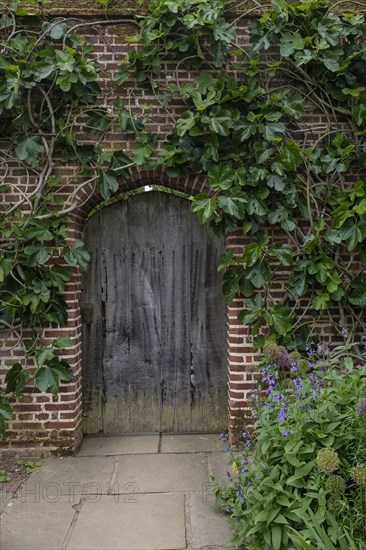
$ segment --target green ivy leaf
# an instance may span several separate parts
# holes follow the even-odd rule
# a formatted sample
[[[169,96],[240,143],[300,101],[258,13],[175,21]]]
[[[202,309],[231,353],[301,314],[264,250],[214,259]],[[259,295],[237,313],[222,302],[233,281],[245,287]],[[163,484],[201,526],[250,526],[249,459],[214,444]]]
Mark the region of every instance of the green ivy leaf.
[[[52,349],[48,348],[42,348],[37,352],[36,356],[38,365],[40,366],[45,364],[52,360],[54,358],[54,354]]]
[[[349,293],[347,298],[350,303],[356,306],[362,307],[366,307],[366,274],[360,274],[351,281]]]
[[[115,176],[107,172],[103,172],[98,180],[98,187],[101,194],[104,199],[107,200],[110,198],[111,194],[116,192],[119,188],[119,183]]]
[[[231,197],[220,195],[218,199],[218,206],[226,213],[237,219],[244,219],[244,206],[247,201],[245,197],[234,197],[236,196]]]
[[[86,122],[86,129],[91,132],[104,132],[110,127],[111,121],[107,111],[103,110],[97,110],[89,112],[89,117]]]
[[[286,130],[286,129],[285,125],[281,122],[269,122],[265,125],[264,132],[264,136],[267,141],[277,141],[281,138],[280,134],[283,134]]]
[[[70,47],[67,47],[63,50],[56,50],[55,52],[56,56],[57,64],[60,70],[67,73],[72,73],[74,69],[75,62],[75,58],[76,50]]]
[[[67,305],[65,301],[62,297],[58,296],[53,296],[53,299],[49,307],[45,316],[46,320],[50,323],[55,323],[58,325],[66,325],[68,317],[67,310]]]
[[[182,116],[178,119],[176,123],[175,130],[178,136],[184,136],[195,124],[196,123],[194,113],[190,111],[183,113]]]
[[[340,230],[340,235],[341,239],[346,243],[347,249],[351,252],[361,243],[363,242],[366,236],[366,223],[362,221],[358,223],[355,223],[351,220],[347,220]]]
[[[53,61],[49,61],[45,60],[46,61],[40,61],[35,64],[35,68],[34,72],[33,77],[36,82],[39,82],[49,77],[56,69],[55,63]]]
[[[27,369],[23,369],[22,365],[19,363],[15,363],[9,370],[6,375],[5,378],[6,387],[6,391],[11,393],[14,392],[19,395],[23,390],[25,388],[26,384],[30,377],[30,373]]]
[[[248,278],[255,288],[259,289],[264,287],[270,280],[272,275],[272,272],[270,268],[267,260],[262,260],[264,261],[259,262],[253,267],[248,270],[247,275]]]
[[[64,349],[71,348],[73,345],[73,343],[70,337],[71,336],[65,335],[61,335],[63,336],[59,336],[53,343],[54,347],[58,348],[59,349]]]
[[[207,193],[200,193],[193,198],[192,207],[192,211],[197,213],[200,223],[205,223],[210,220],[213,213],[217,207],[217,199],[214,197],[209,197]]]
[[[64,247],[63,252],[63,257],[68,264],[74,266],[78,265],[82,271],[86,271],[88,263],[90,258],[89,254],[85,248],[83,241],[75,240],[70,247]]]
[[[128,79],[130,75],[130,68],[128,67],[122,67],[124,68],[118,70],[115,76],[115,82],[119,85],[123,85]]]
[[[268,215],[268,219],[271,224],[281,223],[282,222],[288,219],[290,214],[289,210],[282,204],[278,203],[276,203],[273,208],[273,209]]]
[[[323,62],[326,68],[332,72],[337,72],[339,68],[339,55],[342,55],[343,52],[341,50],[336,52],[332,51],[329,51],[323,54]]]
[[[51,267],[48,275],[51,285],[56,288],[59,292],[63,292],[65,288],[65,284],[70,280],[70,269],[56,264]]]
[[[366,105],[362,103],[353,106],[352,109],[352,115],[354,120],[358,126],[361,126],[366,124]]]
[[[25,238],[34,238],[43,243],[45,241],[49,241],[53,240],[54,236],[49,230],[49,224],[47,220],[43,221],[34,219],[30,219],[28,223],[29,225],[24,234]]]
[[[39,136],[32,136],[30,137],[18,137],[16,140],[17,145],[15,151],[18,158],[23,161],[27,162],[30,166],[35,167],[39,164],[40,158],[44,152],[44,147]]]
[[[218,270],[219,272],[225,269],[229,266],[230,266],[234,259],[234,255],[232,251],[233,250],[227,250],[222,257],[218,267]]]
[[[231,303],[234,299],[237,294],[239,294],[240,288],[240,282],[243,277],[243,273],[241,269],[237,268],[228,269],[224,274],[222,285],[222,291],[226,299],[227,303]]]
[[[25,247],[24,252],[27,257],[25,261],[28,266],[33,267],[47,263],[49,256],[49,249],[45,248],[41,243],[37,244],[31,245]]]
[[[245,264],[247,268],[251,267],[256,263],[263,253],[266,244],[268,243],[266,239],[265,242],[261,243],[254,242],[250,243],[244,247],[242,259]]]
[[[286,218],[288,219],[283,219],[281,223],[281,226],[284,230],[289,232],[294,231],[294,230],[296,226],[295,222],[291,219],[290,219]]]
[[[286,57],[290,56],[297,50],[303,50],[304,48],[305,42],[303,38],[299,32],[291,33],[286,31],[281,38],[280,43],[280,52],[281,56]]]
[[[307,64],[313,59],[316,54],[312,51],[308,49],[303,49],[305,50],[299,51],[297,52],[294,57],[295,62],[298,67],[300,67]]]
[[[153,149],[151,145],[146,143],[140,143],[135,146],[134,146],[132,150],[134,157],[134,162],[139,166],[140,166],[145,163],[145,159],[151,156]]]
[[[215,116],[209,117],[205,116],[201,118],[201,122],[208,125],[211,131],[215,133],[225,137],[229,135],[230,128],[232,127],[232,121],[231,116]]]
[[[53,395],[57,395],[59,389],[60,381],[71,381],[73,374],[69,366],[65,361],[61,361],[55,356],[52,361],[46,366],[42,366],[37,369],[35,375],[35,382],[38,389],[43,392],[50,390]]]
[[[45,22],[42,27],[43,31],[44,32],[48,31],[51,38],[55,40],[60,40],[64,35],[67,29],[67,27],[64,23],[60,22],[59,23],[55,22]]]
[[[290,117],[292,117],[298,120],[304,115],[304,109],[302,97],[296,94],[294,95],[285,97],[281,103],[281,107],[284,113]],[[299,149],[299,147],[293,143],[293,145]]]
[[[295,264],[294,268],[290,275],[289,279],[288,288],[290,298],[298,298],[303,296],[306,294],[308,287],[306,274],[307,274],[307,261],[298,260]]]
[[[215,164],[210,167],[208,173],[208,181],[210,186],[216,191],[220,190],[225,191],[229,189],[232,186],[235,179],[235,172],[231,164],[232,163],[222,163],[220,164]]]
[[[279,243],[275,243],[269,248],[268,252],[270,255],[275,257],[285,266],[291,266],[293,263],[293,251],[290,245],[286,244]]]
[[[349,95],[353,97],[359,97],[363,92],[364,94],[365,88],[363,87],[358,87],[354,88],[342,88],[342,90],[341,90],[344,95]]]
[[[4,418],[8,420],[12,420],[13,416],[12,410],[7,399],[2,396],[0,396],[0,415]]]
[[[164,5],[165,5],[165,7],[173,13],[178,13],[178,9],[179,5],[177,2],[170,1],[166,1]]]
[[[277,334],[281,336],[285,335],[292,330],[292,326],[291,309],[280,304],[276,304],[265,313],[265,319],[269,326],[274,329]]]
[[[321,310],[325,310],[327,309],[329,305],[330,297],[328,293],[324,292],[319,292],[318,290],[317,295],[313,299],[311,304],[314,309],[318,311]]]
[[[218,41],[224,42],[227,44],[229,44],[235,40],[235,34],[236,36],[235,30],[230,22],[225,22],[222,18],[221,20],[217,20],[213,30],[213,35],[215,40]]]
[[[262,321],[265,307],[265,302],[262,296],[261,297],[258,293],[253,300],[248,300],[246,303],[246,309],[239,313],[238,319],[245,324],[250,325],[255,325],[259,326]]]

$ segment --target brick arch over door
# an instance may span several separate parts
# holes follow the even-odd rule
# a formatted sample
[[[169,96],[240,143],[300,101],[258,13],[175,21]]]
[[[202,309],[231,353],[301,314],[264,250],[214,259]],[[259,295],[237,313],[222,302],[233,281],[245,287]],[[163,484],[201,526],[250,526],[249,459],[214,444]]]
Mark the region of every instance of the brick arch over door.
[[[72,279],[67,285],[64,294],[68,306],[69,316],[67,325],[61,329],[56,327],[48,330],[47,337],[54,338],[61,334],[70,335],[73,345],[65,355],[74,373],[74,381],[61,385],[59,397],[52,397],[37,393],[33,395],[34,406],[39,412],[39,428],[37,432],[30,430],[28,439],[24,433],[22,440],[24,448],[36,445],[45,450],[60,449],[69,451],[77,449],[83,436],[83,410],[84,402],[82,392],[82,324],[80,308],[81,296],[81,273],[75,269]],[[253,361],[252,349],[247,334],[247,329],[237,321],[237,314],[243,304],[240,300],[235,300],[227,309],[228,395],[228,427],[232,427],[237,411],[247,406],[247,395],[253,385],[252,374],[246,372],[246,364]],[[190,194],[196,194],[205,190],[205,178],[195,177],[183,177],[171,179],[165,173],[158,171],[150,172],[140,172],[136,169],[128,181],[121,180],[119,192],[123,192],[146,185],[158,184]],[[71,214],[69,223],[70,237],[74,239],[81,239],[88,215],[102,200],[96,189],[84,187],[79,208]],[[228,245],[239,253],[244,239],[239,235],[228,238]],[[13,441],[10,434],[4,441]],[[50,418],[46,421],[42,420],[45,415]],[[34,419],[38,422],[38,416]]]

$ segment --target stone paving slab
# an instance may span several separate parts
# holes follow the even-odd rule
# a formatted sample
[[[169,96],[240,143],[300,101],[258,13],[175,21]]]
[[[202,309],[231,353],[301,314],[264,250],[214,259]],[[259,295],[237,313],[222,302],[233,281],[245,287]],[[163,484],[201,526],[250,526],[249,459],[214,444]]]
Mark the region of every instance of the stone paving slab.
[[[115,463],[114,457],[67,457],[54,459],[45,460],[40,468],[35,471],[29,478],[21,490],[22,495],[27,495],[37,491],[45,497],[51,499],[61,495],[102,494],[107,494],[109,490]]]
[[[182,435],[175,435],[163,434],[162,437],[161,453],[179,453],[202,452],[216,452],[223,451],[223,445],[219,439],[219,434],[204,434]]]
[[[209,481],[207,459],[205,454],[195,453],[197,454],[169,454],[147,455],[129,455],[118,457],[118,464],[117,473],[113,483],[112,494],[125,492],[144,493],[176,492],[181,491],[185,492],[194,491],[202,492],[202,486]],[[127,490],[123,488],[127,486]]]
[[[139,494],[135,503],[125,502],[123,496],[103,496],[95,503],[84,501],[66,550],[172,550],[186,548],[184,517],[184,494],[155,494],[143,495]]]
[[[4,514],[0,519],[0,546],[1,550],[58,550],[63,547],[63,543],[75,514],[76,513],[72,503],[68,497],[59,497],[56,501],[51,502],[42,498],[38,499],[37,495],[29,495],[25,501],[20,497],[14,500],[12,506],[8,506]]]
[[[214,510],[215,499],[210,474],[215,473],[222,481],[226,479],[228,456],[221,450],[217,435],[211,434],[178,435],[167,435],[163,436],[162,453],[158,453],[158,436],[153,435],[96,437],[91,437],[86,440],[79,456],[45,460],[41,467],[31,475],[13,502],[6,504],[2,519],[0,544],[2,550],[231,550],[229,529],[225,516]]]
[[[229,456],[225,453],[211,453],[208,457],[210,467],[210,471],[218,480],[222,484],[227,484],[229,483],[227,479],[227,473],[229,472],[232,477],[234,476],[231,466],[228,464],[229,460]]]
[[[11,502],[18,490],[24,482],[24,478],[19,478],[14,481],[10,481],[5,483],[0,483],[0,515],[10,501]],[[1,550],[1,545],[0,548]]]
[[[132,436],[128,435],[124,436],[109,436],[87,437],[83,440],[78,456],[103,456],[114,455],[156,453],[158,452],[159,438],[159,434],[154,435],[140,435]]]
[[[197,548],[210,547],[220,545],[221,548],[229,548],[233,546],[230,540],[231,534],[227,519],[224,513],[215,509],[214,504],[215,500],[213,496],[203,497],[197,493],[189,495],[188,507],[190,515],[189,520],[190,521],[191,541],[192,547]]]

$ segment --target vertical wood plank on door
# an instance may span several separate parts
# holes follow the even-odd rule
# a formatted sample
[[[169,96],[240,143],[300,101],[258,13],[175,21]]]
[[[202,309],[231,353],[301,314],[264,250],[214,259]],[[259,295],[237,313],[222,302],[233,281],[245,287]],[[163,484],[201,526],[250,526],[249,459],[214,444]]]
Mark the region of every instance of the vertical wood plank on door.
[[[226,318],[225,314],[226,306],[221,290],[221,275],[217,270],[217,266],[224,251],[224,241],[216,236],[209,227],[199,225],[195,219],[190,228],[191,247],[192,253],[190,265],[191,273],[191,334],[192,368],[191,409],[192,413],[191,430],[196,431],[202,430],[213,431],[220,430],[225,425],[227,389],[226,378]]]
[[[134,399],[124,399],[129,390],[125,383],[128,378],[127,373],[130,367],[130,352],[129,348],[130,316],[129,237],[129,224],[126,203],[118,202],[108,207],[108,214],[102,216],[101,229],[102,255],[102,294],[104,318],[104,343],[103,370],[105,399],[103,404],[104,428],[104,433],[125,432],[132,431]]]
[[[130,314],[131,318],[130,333],[130,350],[129,397],[133,396],[135,404],[134,413],[134,431],[140,432],[151,431],[160,431],[161,392],[160,387],[160,351],[161,325],[159,300],[160,294],[161,260],[160,223],[160,213],[158,201],[155,194],[146,193],[131,198],[128,202],[128,217],[130,241]]]
[[[205,325],[206,321],[206,291],[205,287],[206,257],[205,251],[206,247],[206,227],[198,225],[198,220],[194,220],[190,228],[191,257],[190,260],[190,285],[191,303],[190,320],[191,372],[191,431],[201,430],[206,432],[207,424],[204,412],[204,404],[208,396],[207,391],[208,387],[206,373],[206,354],[207,350],[206,333]]]
[[[221,289],[222,275],[217,270],[221,257],[225,250],[224,241],[219,241],[212,231],[207,230],[205,251],[206,259],[205,285],[206,295],[205,321],[206,343],[206,369],[207,397],[203,403],[207,420],[206,425],[208,431],[219,431],[226,424],[228,396],[227,381],[227,370],[226,366],[227,356],[226,327],[226,317],[224,313],[226,309],[226,303],[222,292],[217,291]],[[218,365],[225,365],[225,368],[217,368]]]
[[[103,395],[103,323],[101,293],[101,247],[100,214],[99,212],[89,220],[85,237],[85,244],[90,253],[90,260],[87,273],[82,275],[82,289],[81,312],[84,319],[83,326],[83,393],[84,427],[85,433],[97,433],[103,429],[102,407]]]
[[[162,330],[161,351],[161,382],[163,390],[163,400],[161,414],[161,431],[168,432],[190,431],[190,418],[191,414],[190,399],[190,367],[191,363],[190,326],[190,249],[188,235],[190,230],[188,226],[190,213],[187,207],[187,201],[181,198],[168,195],[159,196],[160,210],[163,214],[164,223],[160,224],[163,229],[161,236],[163,244],[162,267],[162,274],[160,292],[160,301]]]

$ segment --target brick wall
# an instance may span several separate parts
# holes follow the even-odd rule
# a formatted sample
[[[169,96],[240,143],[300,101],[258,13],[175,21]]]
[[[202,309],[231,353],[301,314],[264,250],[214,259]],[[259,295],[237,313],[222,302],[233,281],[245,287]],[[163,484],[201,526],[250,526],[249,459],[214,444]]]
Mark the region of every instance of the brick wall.
[[[74,346],[67,351],[66,357],[75,374],[72,382],[61,386],[58,397],[33,391],[18,399],[14,405],[15,419],[9,423],[9,432],[0,444],[3,448],[9,446],[29,453],[38,454],[52,452],[73,452],[78,446],[82,438],[82,378],[81,373],[82,351],[82,325],[80,313],[81,280],[79,271],[75,270],[65,292],[65,297],[69,310],[69,320],[66,327],[48,329],[46,336],[52,338],[60,334],[70,335]],[[145,114],[143,104],[154,105],[149,111],[155,131],[159,132],[161,141],[170,129],[170,118],[154,97],[149,95],[132,81],[127,82],[121,89],[113,83],[113,76],[120,61],[129,47],[124,37],[137,31],[130,25],[111,25],[85,28],[86,39],[94,45],[95,55],[101,65],[101,104],[111,108],[117,95],[129,102],[136,116]],[[228,308],[228,425],[232,428],[237,411],[247,407],[247,398],[253,384],[253,373],[246,369],[255,360],[247,328],[238,322],[237,316],[244,302],[237,298]],[[168,178],[162,171],[149,173],[135,169],[132,178],[127,181],[120,180],[120,192],[150,184],[159,184],[195,195],[206,187],[204,179],[195,177]],[[72,214],[70,223],[71,237],[80,239],[86,219],[91,210],[103,200],[91,186],[83,189],[79,208]],[[4,376],[9,366],[22,358],[22,351],[16,346],[17,338],[15,334],[6,343],[7,347],[3,349],[0,375]],[[107,148],[129,150],[132,144],[112,128],[102,145]],[[74,172],[72,166],[59,165],[57,171],[67,185],[64,191],[70,193],[73,189],[71,178]],[[228,245],[236,254],[242,251],[243,239],[239,234],[228,237]],[[247,40],[246,23],[240,22],[237,30],[239,43],[243,46]],[[23,175],[17,166],[13,166],[10,178],[21,185]],[[175,67],[168,64],[162,79],[173,79]],[[179,68],[179,76],[188,81],[197,75]],[[320,117],[311,114],[310,123],[321,123]],[[185,108],[177,102],[175,109],[177,114]],[[11,203],[15,197],[8,195],[8,199]],[[89,136],[85,142],[94,138]]]

